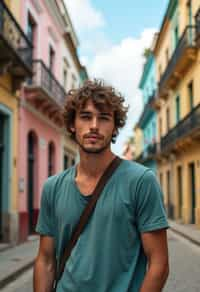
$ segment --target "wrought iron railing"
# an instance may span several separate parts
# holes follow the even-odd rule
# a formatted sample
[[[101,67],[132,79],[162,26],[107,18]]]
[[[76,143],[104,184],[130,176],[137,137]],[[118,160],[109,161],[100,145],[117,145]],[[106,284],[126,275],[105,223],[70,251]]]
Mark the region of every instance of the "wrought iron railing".
[[[170,76],[173,72],[175,66],[180,58],[183,54],[185,49],[191,47],[196,47],[196,27],[194,26],[187,26],[184,31],[173,54],[171,59],[170,60],[164,73],[163,74],[159,83],[159,90],[162,90],[163,86],[164,87],[166,80],[168,80]]]
[[[156,154],[157,144],[155,143],[151,143],[153,144],[149,144],[147,148],[147,155],[150,156],[155,155]]]
[[[145,119],[148,109],[151,108],[151,105],[154,99],[155,99],[155,95],[156,91],[154,90],[152,94],[149,98],[146,104],[145,105],[141,115],[139,119],[138,124],[141,125]]]
[[[199,128],[200,130],[200,104],[194,108],[186,117],[177,124],[174,128],[169,131],[167,135],[161,138],[161,151],[163,151],[167,148],[172,145],[179,139],[190,134],[192,132],[197,128]]]
[[[64,106],[65,98],[66,98],[66,94],[65,90],[58,81],[53,74],[47,67],[42,60],[34,60],[33,63],[33,71],[34,73],[31,82],[32,85],[35,86],[42,88],[47,93],[50,98],[62,107]]]
[[[31,69],[32,63],[32,44],[24,33],[12,14],[7,7],[3,1],[1,0],[0,3],[0,38],[1,38],[13,49],[15,53],[23,62],[23,63]]]
[[[197,12],[197,14],[195,16],[196,32],[196,36],[198,40],[200,37],[200,8]]]

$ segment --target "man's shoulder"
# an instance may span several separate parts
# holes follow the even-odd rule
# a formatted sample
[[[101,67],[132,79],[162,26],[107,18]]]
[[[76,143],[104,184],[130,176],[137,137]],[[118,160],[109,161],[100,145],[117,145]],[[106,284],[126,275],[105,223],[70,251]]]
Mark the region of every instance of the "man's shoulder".
[[[147,167],[134,161],[124,160],[123,161],[121,169],[121,173],[120,174],[126,175],[128,177],[137,178],[141,178],[144,174],[150,170],[151,169]]]
[[[71,167],[63,171],[52,176],[48,177],[44,184],[44,188],[50,190],[54,189],[58,186],[62,184],[64,180],[67,181],[67,179],[71,177],[71,173],[73,169],[73,167]]]

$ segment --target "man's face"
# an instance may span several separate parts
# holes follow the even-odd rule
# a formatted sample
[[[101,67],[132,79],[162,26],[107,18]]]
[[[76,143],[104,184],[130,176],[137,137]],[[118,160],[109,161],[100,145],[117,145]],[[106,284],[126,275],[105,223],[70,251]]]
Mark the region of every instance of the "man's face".
[[[100,153],[109,148],[111,143],[113,133],[115,133],[114,117],[114,113],[107,108],[101,111],[98,110],[90,100],[86,104],[84,108],[82,108],[76,112],[76,115],[74,125],[72,129],[75,133],[76,141],[83,151],[89,153]]]

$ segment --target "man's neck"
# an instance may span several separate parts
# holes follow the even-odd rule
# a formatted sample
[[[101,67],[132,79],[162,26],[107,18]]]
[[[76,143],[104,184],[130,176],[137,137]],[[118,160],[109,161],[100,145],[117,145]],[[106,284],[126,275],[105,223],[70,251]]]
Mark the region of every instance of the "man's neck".
[[[77,174],[78,176],[82,176],[93,179],[98,178],[102,175],[105,170],[111,162],[115,157],[115,155],[109,150],[99,154],[86,153],[80,150],[80,161],[78,165]]]

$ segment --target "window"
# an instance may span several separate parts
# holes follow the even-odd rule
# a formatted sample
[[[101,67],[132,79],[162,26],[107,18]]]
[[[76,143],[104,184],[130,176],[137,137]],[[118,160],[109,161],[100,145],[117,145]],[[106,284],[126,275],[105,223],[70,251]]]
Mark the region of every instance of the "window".
[[[159,79],[161,79],[162,73],[162,68],[160,64],[159,66],[159,70],[158,68],[159,74]]]
[[[167,172],[167,196],[168,208],[170,204],[170,195],[171,191],[170,193],[171,187],[171,177],[169,169]]]
[[[169,49],[167,48],[165,52],[166,58],[166,65],[168,65],[169,61]]]
[[[167,133],[170,129],[170,112],[169,108],[167,108],[166,113],[166,119],[167,129]]]
[[[180,98],[178,95],[176,98],[176,122],[178,123],[180,120]]]
[[[176,49],[179,39],[179,29],[177,24],[174,30],[174,43]]]
[[[51,45],[49,47],[49,68],[52,73],[54,70],[55,55],[55,53]]]
[[[48,176],[50,176],[54,174],[55,155],[55,148],[53,142],[50,142],[48,146]]]
[[[163,187],[163,175],[164,174],[160,173],[160,182],[161,190]]]
[[[199,40],[200,28],[200,7],[199,10],[198,10],[196,15],[195,16],[195,20],[196,30],[196,34]]]
[[[72,89],[75,89],[76,87],[76,78],[72,73]]]
[[[189,102],[190,110],[192,110],[194,106],[194,102],[193,91],[193,81],[191,81],[188,85],[188,90]]]
[[[67,69],[64,69],[63,72],[63,85],[64,89],[67,89]]]
[[[36,27],[37,27],[35,22],[33,18],[30,13],[28,13],[27,28],[27,36],[29,40],[30,40],[33,45],[34,50],[36,47]],[[32,52],[33,54],[35,53],[33,52]]]
[[[159,135],[161,139],[162,136],[162,118],[160,118],[159,121]]]
[[[68,161],[69,159],[67,155],[65,153],[63,161],[64,169],[64,170],[68,168]]]

